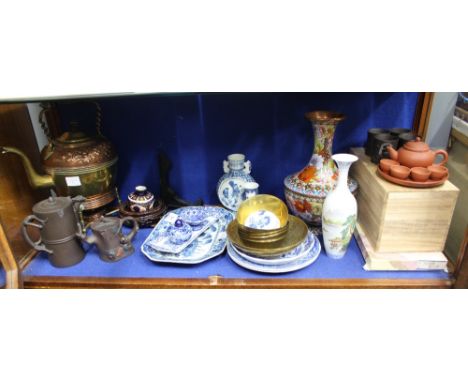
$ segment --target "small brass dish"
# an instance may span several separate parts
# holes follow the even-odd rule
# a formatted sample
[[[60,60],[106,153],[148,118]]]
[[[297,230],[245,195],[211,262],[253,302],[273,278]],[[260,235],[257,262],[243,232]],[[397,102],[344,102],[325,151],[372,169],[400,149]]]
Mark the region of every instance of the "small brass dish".
[[[264,242],[262,243],[245,240],[240,235],[238,219],[233,220],[228,226],[227,231],[228,238],[232,244],[241,250],[255,256],[263,258],[271,258],[292,250],[302,243],[306,238],[308,230],[307,225],[300,219],[294,216],[290,215],[286,224],[287,230],[285,235],[282,239],[271,242]]]

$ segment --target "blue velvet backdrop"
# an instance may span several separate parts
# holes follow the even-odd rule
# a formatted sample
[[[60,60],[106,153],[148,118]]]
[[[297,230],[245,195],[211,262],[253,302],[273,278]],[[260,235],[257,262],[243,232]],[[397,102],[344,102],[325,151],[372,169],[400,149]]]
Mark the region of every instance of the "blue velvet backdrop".
[[[216,184],[223,173],[222,162],[230,153],[243,152],[252,163],[252,175],[259,182],[262,193],[274,194],[283,198],[283,180],[285,176],[302,168],[310,158],[313,147],[313,131],[311,125],[304,117],[305,112],[315,110],[333,110],[346,113],[347,119],[338,125],[333,146],[334,153],[344,152],[353,146],[363,146],[369,128],[412,127],[418,93],[202,93],[196,94],[138,96],[105,99],[99,100],[102,110],[103,133],[115,144],[119,155],[118,180],[121,196],[125,197],[137,184],[146,184],[152,191],[159,192],[159,173],[157,163],[157,152],[162,149],[167,153],[173,162],[171,184],[181,196],[192,201],[202,197],[206,203],[217,203]],[[91,104],[59,104],[60,119],[65,129],[71,119],[79,119],[82,126],[94,126],[94,109]]]

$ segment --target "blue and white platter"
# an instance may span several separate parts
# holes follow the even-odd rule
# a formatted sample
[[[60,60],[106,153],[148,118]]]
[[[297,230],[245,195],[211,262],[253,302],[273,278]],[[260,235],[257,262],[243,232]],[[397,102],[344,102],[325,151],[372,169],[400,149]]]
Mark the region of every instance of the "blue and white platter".
[[[314,244],[306,251],[305,255],[298,258],[285,264],[261,264],[250,261],[238,254],[231,243],[229,241],[227,247],[227,252],[232,261],[234,261],[237,265],[250,270],[263,273],[285,273],[300,270],[310,265],[317,260],[321,251],[321,246],[319,241],[314,235]]]
[[[303,243],[298,246],[294,249],[290,251],[273,258],[260,258],[253,255],[247,253],[236,247],[232,244],[232,248],[238,255],[251,262],[262,265],[282,265],[290,263],[295,261],[307,255],[309,251],[316,243],[316,237],[310,230],[307,236]]]
[[[158,233],[157,226],[156,226],[141,246],[141,250],[148,259],[155,262],[186,264],[198,264],[208,260],[221,254],[225,249],[227,240],[226,229],[228,225],[234,218],[233,213],[221,207],[199,206],[195,207],[185,207],[177,209],[171,212],[180,215],[184,210],[191,209],[194,215],[196,211],[192,209],[200,209],[202,214],[208,217],[216,217],[216,222],[211,225],[183,250],[178,253],[172,253],[155,250],[149,243],[153,240]],[[185,211],[183,215],[188,214]]]
[[[186,207],[176,210],[177,214],[172,211],[166,214],[155,227],[150,235],[151,239],[146,243],[157,251],[164,252],[179,253],[187,247],[195,240],[219,218],[213,215],[207,214],[205,219],[198,230],[194,230],[188,222],[184,221],[180,215],[187,209],[202,208],[205,207]]]

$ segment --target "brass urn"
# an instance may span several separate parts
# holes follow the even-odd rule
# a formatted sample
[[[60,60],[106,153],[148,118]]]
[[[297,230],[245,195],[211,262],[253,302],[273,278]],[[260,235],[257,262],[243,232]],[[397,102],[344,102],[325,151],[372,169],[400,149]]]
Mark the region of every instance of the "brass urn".
[[[14,153],[21,157],[31,186],[35,188],[42,187],[55,187],[59,196],[67,196],[74,197],[80,195],[84,196],[86,200],[83,206],[84,210],[89,210],[99,208],[110,203],[117,197],[116,184],[117,163],[118,157],[112,144],[102,135],[97,125],[97,135],[91,136],[79,131],[77,122],[71,122],[69,131],[63,133],[56,139],[49,139],[49,144],[45,146],[41,152],[41,161],[46,175],[37,174],[26,155],[21,151],[12,147],[0,147],[1,153]]]

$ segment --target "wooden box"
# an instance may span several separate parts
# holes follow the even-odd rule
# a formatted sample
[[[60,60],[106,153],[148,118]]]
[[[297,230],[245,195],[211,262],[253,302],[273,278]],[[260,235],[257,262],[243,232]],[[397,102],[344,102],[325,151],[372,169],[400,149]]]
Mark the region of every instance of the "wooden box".
[[[375,252],[438,252],[443,251],[459,190],[447,180],[443,185],[432,188],[412,188],[400,186],[389,182],[381,178],[376,172],[377,168],[364,153],[364,148],[354,148],[350,151],[360,158],[351,168],[351,176],[359,182],[359,188],[357,197],[358,205],[358,221]]]
[[[357,223],[354,235],[365,262],[363,269],[369,271],[409,271],[432,270],[442,270],[448,272],[450,264],[443,252],[375,252],[359,223]]]

